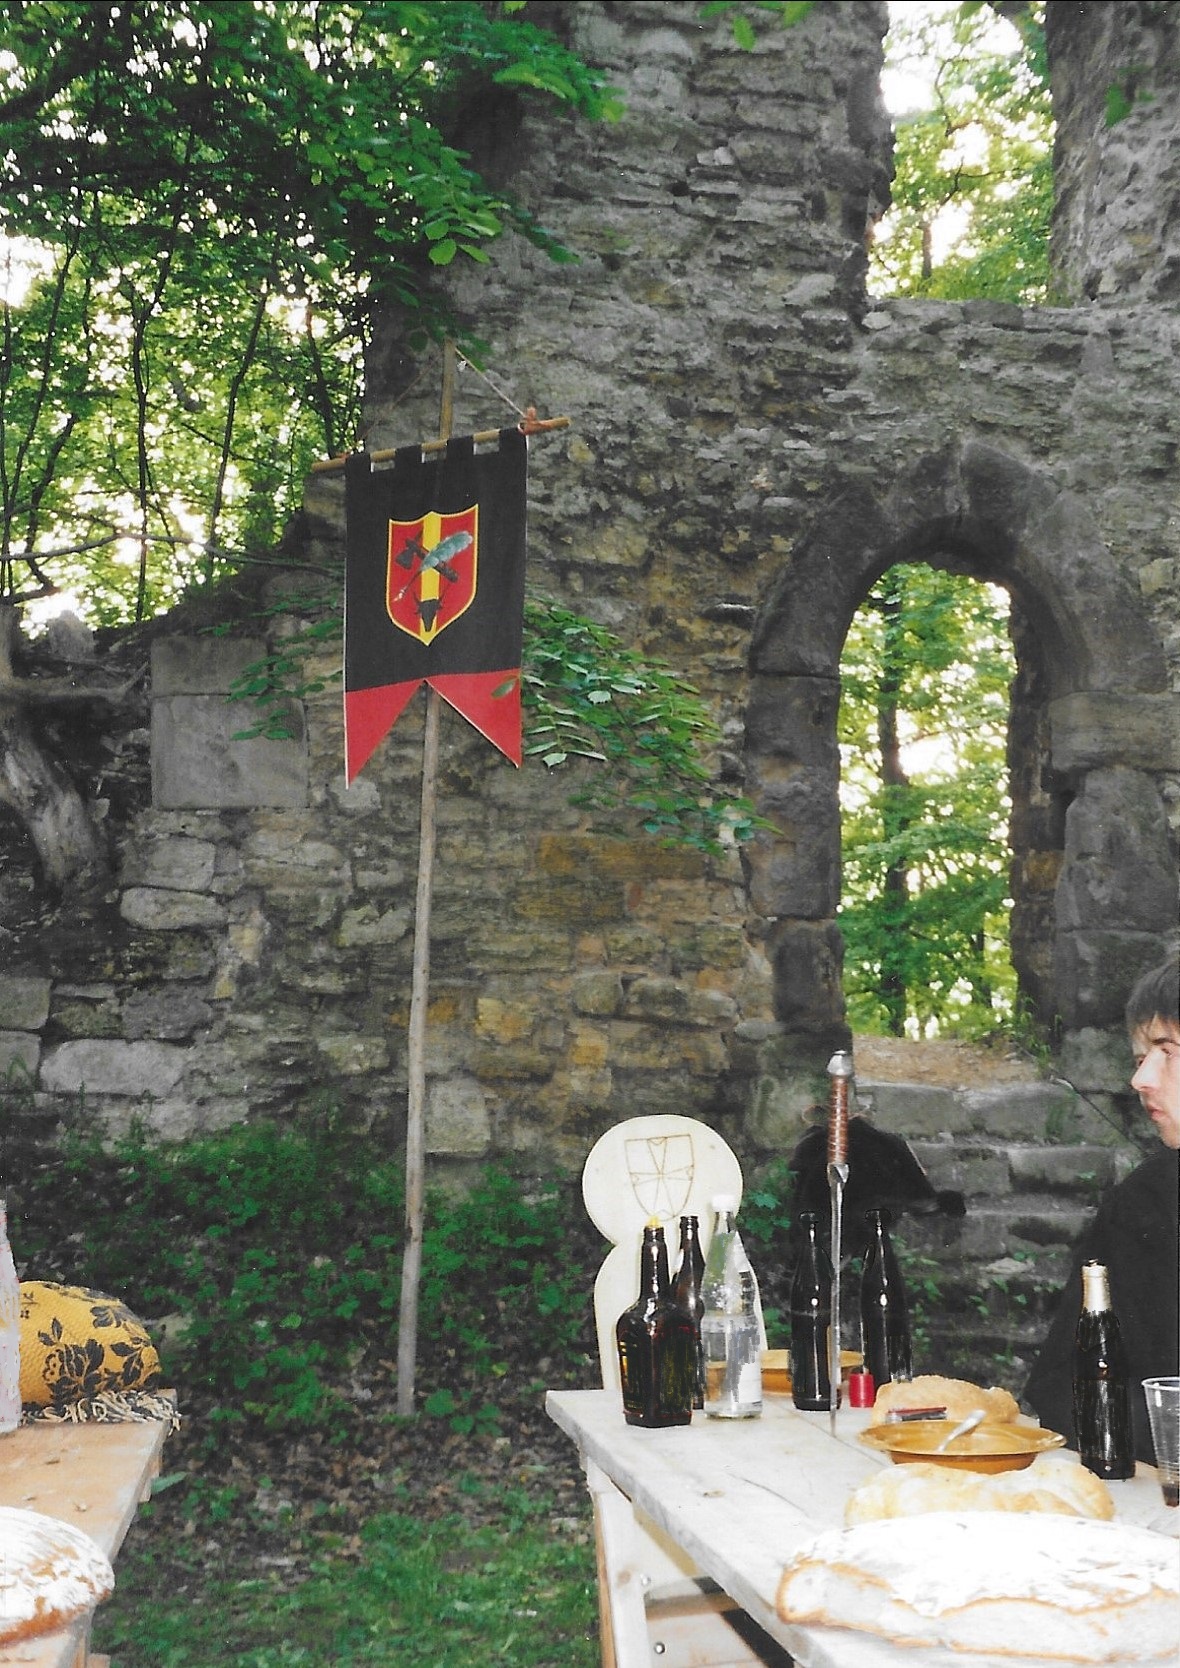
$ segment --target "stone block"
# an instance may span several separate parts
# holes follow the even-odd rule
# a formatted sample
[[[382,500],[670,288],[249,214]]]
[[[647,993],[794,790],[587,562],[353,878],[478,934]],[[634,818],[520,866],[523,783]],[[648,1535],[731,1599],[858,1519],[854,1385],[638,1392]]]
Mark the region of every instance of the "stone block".
[[[124,1034],[130,1040],[153,1038],[161,1040],[184,1040],[208,1028],[212,1021],[213,1011],[209,1004],[193,990],[182,986],[169,989],[135,992],[124,1002],[122,1015]]]
[[[706,865],[702,854],[688,849],[662,846],[651,840],[633,840],[575,833],[565,834],[543,834],[537,843],[537,866],[545,875],[576,878],[593,876],[608,880],[694,879],[704,875]]]
[[[1121,1026],[1116,1030],[1102,1030],[1086,1028],[1068,1032],[1063,1036],[1059,1052],[1060,1074],[1063,1079],[1089,1094],[1102,1093],[1117,1094],[1125,1092],[1133,1069],[1133,1062],[1125,1029]]]
[[[358,1076],[386,1070],[390,1064],[388,1047],[381,1038],[350,1033],[331,1035],[319,1033],[315,1039],[317,1047],[330,1063],[334,1072],[342,1076]]]
[[[1068,1031],[1115,1029],[1122,1025],[1127,994],[1143,971],[1161,961],[1165,942],[1158,933],[1112,930],[1080,930],[1058,933],[1054,948],[1054,974],[1059,1012]],[[1175,920],[1175,908],[1160,921]]]
[[[470,1077],[455,1077],[430,1084],[425,1113],[425,1144],[427,1152],[434,1155],[479,1157],[486,1153],[491,1145],[492,1128],[487,1096],[479,1083]]]
[[[841,976],[843,943],[835,923],[829,920],[777,920],[768,937],[767,948],[774,970],[775,1016],[789,1030],[823,1036],[843,1025],[843,1003]]]
[[[12,974],[0,977],[0,1024],[8,1031],[40,1031],[49,1017],[51,980],[35,976]]]
[[[1160,922],[1175,922],[1180,906],[1180,878],[1160,793],[1152,777],[1122,767],[1090,772],[1066,814],[1064,862],[1056,893],[1056,917],[1058,934],[1112,927],[1124,932],[1158,930]]]
[[[1112,766],[1148,771],[1180,771],[1180,702],[1174,694],[1132,694],[1080,691],[1061,697],[1049,705],[1052,767],[1063,774]]]
[[[233,809],[306,806],[308,795],[307,739],[299,719],[295,740],[235,739],[235,734],[249,726],[249,715],[217,694],[157,696],[152,701],[151,740],[153,804],[160,809],[200,808]]]
[[[132,926],[157,931],[174,931],[195,928],[216,928],[224,925],[227,917],[225,908],[213,898],[197,892],[171,891],[162,888],[132,887],[124,892],[120,901],[120,916]]]
[[[480,997],[476,1003],[475,1030],[479,1037],[503,1043],[516,1043],[530,1036],[534,1027],[537,1012],[533,1004],[522,1002],[513,1002],[491,997]]]
[[[800,767],[778,780],[769,780],[765,772],[753,773],[750,792],[759,814],[775,825],[776,833],[760,831],[742,849],[748,873],[751,901],[757,912],[770,918],[793,917],[815,922],[834,916],[840,897],[839,841],[840,816],[834,774]]]
[[[41,1086],[50,1092],[114,1095],[130,1098],[166,1096],[179,1082],[188,1059],[188,1051],[178,1046],[157,1041],[120,1041],[96,1039],[66,1042],[47,1052],[41,1064]]]
[[[152,645],[151,658],[152,698],[163,696],[226,693],[249,666],[266,656],[267,646],[264,639],[255,637],[231,638],[202,635],[158,637]]]
[[[944,1133],[955,1135],[969,1133],[970,1122],[960,1101],[952,1089],[931,1085],[902,1085],[857,1079],[857,1096],[871,1096],[873,1105],[873,1122],[882,1129],[905,1138],[932,1138]]]
[[[29,1031],[0,1031],[0,1078],[11,1084],[19,1083],[21,1073],[26,1074],[31,1079],[36,1077],[41,1054],[41,1044],[38,1036]]]
[[[198,892],[208,888],[215,874],[217,849],[212,842],[185,836],[171,836],[152,839],[135,839],[124,851],[120,871],[122,884],[126,887],[146,887]]]
[[[363,905],[356,909],[345,911],[336,938],[337,945],[343,949],[401,942],[409,933],[413,918],[411,909],[407,906],[382,912],[372,905]]]
[[[1115,1180],[1114,1154],[1107,1148],[1086,1146],[1013,1147],[1009,1150],[1009,1161],[1014,1187],[1041,1189],[1051,1192],[1077,1193],[1080,1188],[1088,1188],[1096,1194]]]
[[[619,1014],[622,1010],[624,1001],[623,983],[619,975],[611,972],[595,970],[577,975],[573,982],[571,995],[574,1011],[583,1015],[609,1017]]]
[[[835,720],[840,698],[840,684],[832,678],[760,676],[752,680],[746,715],[746,748],[765,770],[765,760],[779,758],[835,773],[840,767],[836,743]]]
[[[1001,1197],[1007,1193],[1009,1184],[1009,1165],[1006,1153],[991,1146],[972,1145],[963,1141],[935,1141],[916,1139],[909,1142],[910,1147],[936,1190],[956,1190],[969,1197]]]
[[[963,1090],[960,1098],[971,1132],[997,1140],[1033,1141],[1050,1139],[1073,1107],[1075,1098],[1069,1091],[1051,1084],[1033,1083],[1012,1083],[986,1089]]]

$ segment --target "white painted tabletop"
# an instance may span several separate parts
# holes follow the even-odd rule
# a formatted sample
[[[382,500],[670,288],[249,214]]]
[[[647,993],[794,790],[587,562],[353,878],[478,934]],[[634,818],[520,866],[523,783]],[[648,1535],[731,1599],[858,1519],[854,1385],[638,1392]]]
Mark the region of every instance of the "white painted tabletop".
[[[550,1391],[545,1402],[548,1415],[633,1503],[639,1506],[805,1668],[1014,1668],[1014,1662],[1039,1665],[1043,1659],[971,1655],[957,1651],[901,1649],[873,1636],[832,1629],[791,1627],[778,1620],[774,1603],[783,1568],[796,1550],[824,1529],[844,1527],[844,1504],[851,1490],[889,1461],[857,1441],[868,1420],[868,1410],[841,1408],[833,1441],[828,1414],[798,1412],[787,1394],[768,1394],[761,1419],[737,1421],[710,1420],[696,1413],[690,1426],[655,1431],[626,1425],[617,1391]],[[1139,1465],[1134,1480],[1110,1485],[1118,1519],[1175,1535],[1180,1534],[1180,1511],[1165,1508],[1154,1469]]]

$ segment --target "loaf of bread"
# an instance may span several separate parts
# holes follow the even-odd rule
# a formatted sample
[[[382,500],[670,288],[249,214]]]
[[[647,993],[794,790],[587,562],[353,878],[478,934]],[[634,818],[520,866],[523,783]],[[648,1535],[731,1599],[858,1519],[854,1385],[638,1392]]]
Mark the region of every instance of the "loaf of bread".
[[[110,1561],[92,1539],[72,1526],[47,1515],[18,1508],[0,1508],[0,1645],[57,1629],[106,1598],[115,1586]]]
[[[933,1375],[924,1375],[905,1382],[892,1381],[879,1388],[870,1416],[870,1424],[882,1423],[896,1409],[945,1407],[947,1419],[956,1422],[982,1408],[988,1423],[1008,1423],[1020,1417],[1016,1399],[1007,1390],[997,1387],[984,1389],[967,1381]]]
[[[914,1462],[886,1467],[852,1492],[846,1505],[845,1522],[850,1525],[940,1511],[1048,1512],[1106,1521],[1114,1519],[1114,1502],[1108,1486],[1079,1463],[1076,1456],[1055,1451],[1039,1454],[1028,1468],[989,1475],[927,1462]]]
[[[1039,1513],[1017,1514],[989,1512],[934,1512],[827,1532],[795,1554],[781,1578],[776,1607],[784,1623],[867,1632],[911,1649],[939,1648],[1002,1657],[1041,1657],[1082,1664],[1174,1662],[1180,1627],[1180,1565],[1173,1539],[1130,1525]]]

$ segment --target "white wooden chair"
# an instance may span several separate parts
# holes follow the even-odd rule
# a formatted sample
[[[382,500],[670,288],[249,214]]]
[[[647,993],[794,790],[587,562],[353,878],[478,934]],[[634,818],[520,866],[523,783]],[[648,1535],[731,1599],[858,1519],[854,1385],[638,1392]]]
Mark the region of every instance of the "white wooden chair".
[[[593,1501],[598,1569],[600,1628],[603,1668],[784,1668],[791,1660],[727,1595],[718,1589],[587,1459],[587,1482]],[[665,1114],[629,1119],[604,1133],[583,1166],[582,1188],[588,1214],[612,1247],[601,1267],[594,1288],[595,1315],[603,1385],[621,1396],[614,1322],[637,1297],[643,1226],[654,1217],[661,1220],[674,1266],[681,1214],[696,1214],[706,1248],[714,1226],[711,1198],[728,1192],[741,1201],[742,1177],[739,1162],[722,1137],[698,1120]]]

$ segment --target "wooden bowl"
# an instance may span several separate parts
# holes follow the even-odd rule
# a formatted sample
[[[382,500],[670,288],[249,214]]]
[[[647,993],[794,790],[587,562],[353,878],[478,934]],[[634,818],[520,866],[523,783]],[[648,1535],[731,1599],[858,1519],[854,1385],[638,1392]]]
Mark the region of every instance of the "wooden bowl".
[[[773,1393],[789,1393],[793,1387],[790,1369],[790,1352],[787,1348],[763,1351],[761,1363],[763,1391]],[[863,1356],[860,1351],[841,1350],[841,1366],[842,1380],[846,1378],[850,1367],[862,1365]]]
[[[1064,1445],[1064,1436],[1031,1424],[1013,1423],[983,1424],[953,1441],[944,1454],[933,1451],[952,1427],[946,1420],[916,1420],[911,1422],[884,1423],[868,1427],[860,1433],[860,1440],[878,1452],[887,1453],[894,1463],[926,1462],[963,1470],[992,1473],[1023,1469],[1029,1466],[1039,1453]]]

